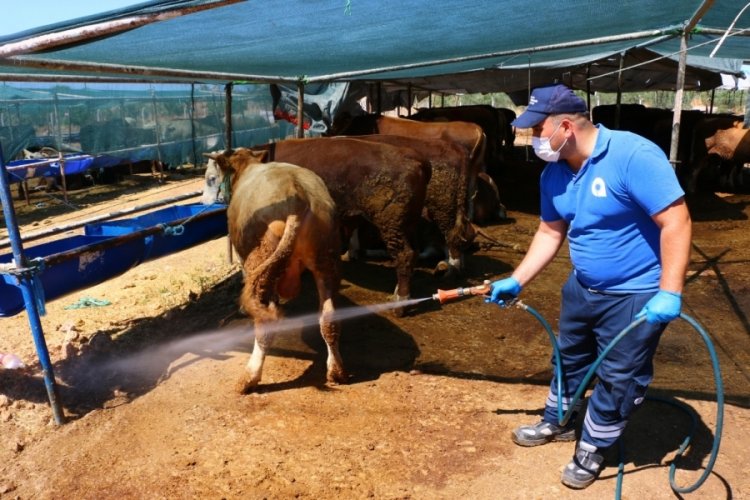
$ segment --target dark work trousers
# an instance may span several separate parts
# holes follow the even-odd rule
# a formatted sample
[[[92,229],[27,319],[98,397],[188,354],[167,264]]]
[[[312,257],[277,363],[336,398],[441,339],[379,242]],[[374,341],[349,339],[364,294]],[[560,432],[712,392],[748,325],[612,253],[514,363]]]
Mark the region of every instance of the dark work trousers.
[[[631,294],[612,294],[586,289],[572,273],[563,288],[558,340],[563,368],[562,396],[563,408],[567,410],[569,403],[592,364],[616,336],[629,325],[655,292]],[[642,403],[648,386],[653,378],[653,357],[661,335],[666,327],[666,323],[652,324],[644,322],[624,336],[598,367],[596,374],[598,380],[589,399],[581,440],[600,448],[606,448],[615,443],[622,433],[630,415]],[[554,374],[545,407],[544,420],[557,424],[557,382]]]

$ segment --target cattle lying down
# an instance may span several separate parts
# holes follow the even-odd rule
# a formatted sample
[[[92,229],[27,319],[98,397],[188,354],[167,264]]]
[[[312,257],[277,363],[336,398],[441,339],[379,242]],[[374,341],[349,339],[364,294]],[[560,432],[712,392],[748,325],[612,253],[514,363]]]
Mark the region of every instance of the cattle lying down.
[[[320,330],[328,349],[327,376],[328,382],[343,383],[346,378],[338,348],[339,325],[331,319],[334,308],[334,296],[339,286],[340,242],[335,206],[322,180],[311,170],[284,163],[260,163],[260,157],[247,148],[236,151],[211,155],[206,172],[206,184],[202,200],[204,204],[226,201],[226,196],[220,188],[228,176],[231,180],[230,197],[227,211],[230,240],[241,260],[244,272],[244,285],[240,300],[241,305],[254,319],[255,343],[246,371],[237,383],[237,390],[242,393],[250,391],[260,383],[265,354],[272,344],[274,333],[272,323],[280,319],[280,300],[293,298],[300,293],[302,271],[311,271],[318,290],[320,309]]]
[[[322,178],[335,202],[343,224],[350,232],[360,217],[368,220],[377,230],[395,264],[397,279],[395,300],[407,300],[410,296],[410,282],[416,259],[413,239],[421,214],[430,177],[430,165],[426,163],[411,149],[385,144],[378,144],[354,138],[323,138],[292,139],[253,148],[268,151],[268,161],[283,161],[311,169]],[[405,312],[402,307],[393,308],[394,315],[401,316]]]
[[[422,139],[400,136],[376,134],[357,137],[364,140],[388,144],[413,149],[420,157],[431,166],[431,175],[424,204],[426,218],[436,225],[443,240],[438,246],[444,245],[447,261],[440,261],[435,273],[445,273],[446,278],[453,277],[462,271],[464,263],[463,252],[472,242],[474,238],[473,228],[468,218],[468,214],[471,200],[468,196],[468,168],[467,159],[462,148],[451,142],[439,139]]]

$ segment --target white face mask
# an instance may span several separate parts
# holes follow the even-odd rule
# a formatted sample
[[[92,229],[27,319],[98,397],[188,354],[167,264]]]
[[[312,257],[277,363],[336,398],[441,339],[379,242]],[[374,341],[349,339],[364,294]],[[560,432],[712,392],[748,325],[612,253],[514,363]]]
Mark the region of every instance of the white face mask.
[[[552,150],[550,143],[551,139],[559,129],[561,124],[561,122],[550,136],[546,138],[532,136],[532,146],[536,155],[545,162],[555,162],[559,160],[561,150],[567,142],[567,138],[557,150]]]

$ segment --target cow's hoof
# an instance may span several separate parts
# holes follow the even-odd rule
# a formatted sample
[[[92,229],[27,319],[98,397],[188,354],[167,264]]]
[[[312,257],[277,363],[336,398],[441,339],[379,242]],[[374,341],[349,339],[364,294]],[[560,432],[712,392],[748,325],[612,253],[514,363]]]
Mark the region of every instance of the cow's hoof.
[[[498,210],[497,216],[499,221],[504,221],[508,220],[508,217],[506,207],[501,204]]]
[[[433,275],[443,281],[448,281],[455,280],[459,278],[461,274],[460,270],[446,261],[440,261],[433,271]]]
[[[327,383],[333,385],[347,384],[349,379],[348,374],[342,369],[337,369],[327,372]]]
[[[405,316],[407,312],[407,305],[401,305],[395,306],[392,310],[392,314],[396,317],[400,318]],[[400,302],[405,301],[409,299],[409,297],[399,297],[397,296],[393,298],[396,302]]]
[[[448,262],[443,260],[439,262],[433,271],[433,275],[437,276],[441,276],[449,272],[451,267],[449,263]]]
[[[235,383],[235,391],[239,394],[248,394],[252,392],[258,385],[258,381],[254,379],[250,374],[245,374]]]

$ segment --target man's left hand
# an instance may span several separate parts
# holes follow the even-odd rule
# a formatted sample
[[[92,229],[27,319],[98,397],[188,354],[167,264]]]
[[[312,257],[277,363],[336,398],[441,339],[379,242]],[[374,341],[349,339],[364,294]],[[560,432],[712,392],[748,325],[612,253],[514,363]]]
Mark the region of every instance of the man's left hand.
[[[681,295],[677,293],[661,290],[649,300],[640,312],[636,315],[636,319],[640,318],[644,316],[649,323],[667,323],[675,319],[680,315],[681,305]]]

